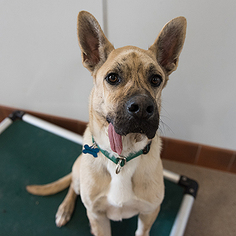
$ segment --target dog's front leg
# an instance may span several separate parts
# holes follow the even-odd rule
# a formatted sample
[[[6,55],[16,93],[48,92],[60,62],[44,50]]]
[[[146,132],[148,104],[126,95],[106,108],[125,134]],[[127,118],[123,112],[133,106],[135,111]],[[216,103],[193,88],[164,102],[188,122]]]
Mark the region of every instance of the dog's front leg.
[[[70,219],[74,209],[75,203],[77,196],[77,195],[74,190],[72,184],[71,184],[68,192],[65,198],[59,207],[57,212],[56,215],[56,224],[59,228],[60,227],[66,224]]]
[[[154,222],[155,221],[158,214],[160,210],[160,205],[155,211],[149,214],[139,214],[138,221],[138,227],[136,231],[135,236],[149,236],[149,233]]]
[[[89,219],[91,228],[91,233],[96,236],[111,236],[111,230],[110,221],[104,213],[100,213],[96,214],[87,210],[87,215]]]

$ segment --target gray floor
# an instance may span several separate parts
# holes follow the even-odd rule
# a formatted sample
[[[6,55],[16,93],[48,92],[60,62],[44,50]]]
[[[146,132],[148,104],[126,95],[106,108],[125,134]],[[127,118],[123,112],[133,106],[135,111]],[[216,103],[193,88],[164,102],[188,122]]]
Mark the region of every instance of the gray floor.
[[[199,184],[199,189],[196,201],[194,203],[192,210],[185,233],[185,236],[236,236],[236,174],[232,174],[186,164],[171,161],[163,160],[163,164],[164,168],[179,174],[184,175],[188,177],[196,180]]]

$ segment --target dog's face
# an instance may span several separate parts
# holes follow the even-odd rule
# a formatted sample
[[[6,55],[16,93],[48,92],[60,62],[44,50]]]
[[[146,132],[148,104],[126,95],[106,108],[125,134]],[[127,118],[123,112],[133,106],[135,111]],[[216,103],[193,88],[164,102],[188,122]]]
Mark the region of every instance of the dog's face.
[[[94,88],[92,94],[92,102],[91,107],[103,125],[113,124],[115,133],[121,136],[131,133],[137,133],[146,135],[151,140],[155,135],[159,125],[159,118],[161,98],[161,92],[167,82],[169,74],[177,68],[178,60],[184,42],[186,30],[186,20],[182,17],[176,18],[168,23],[163,29],[152,46],[147,50],[143,50],[136,47],[129,46],[117,49],[114,49],[113,45],[107,40],[95,18],[90,14],[86,12],[80,12],[78,19],[78,32],[79,42],[82,52],[82,58],[84,66],[90,70],[94,78]]]
[[[110,54],[108,58],[98,71],[96,75],[95,83],[97,87],[95,94],[96,98],[100,98],[100,100],[96,102],[96,109],[104,119],[113,125],[117,134],[122,135],[126,135],[130,133],[139,133],[144,134],[151,140],[155,135],[158,127],[159,121],[160,99],[161,91],[164,86],[166,79],[165,74],[157,62],[154,56],[148,51],[143,50],[131,46],[113,50]]]

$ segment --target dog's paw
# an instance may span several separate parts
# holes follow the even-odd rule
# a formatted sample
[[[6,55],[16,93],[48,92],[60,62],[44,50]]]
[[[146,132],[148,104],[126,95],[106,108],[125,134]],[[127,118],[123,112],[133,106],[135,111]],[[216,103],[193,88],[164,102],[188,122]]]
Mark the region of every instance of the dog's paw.
[[[135,236],[149,236],[149,233],[145,233],[143,234],[135,234]]]
[[[135,236],[149,236],[149,232],[142,232],[138,230],[137,230],[135,234]]]
[[[64,205],[66,204],[61,204],[58,209],[57,213],[56,214],[55,220],[57,227],[61,227],[65,225],[70,219],[73,212],[74,206],[73,206],[70,204]]]

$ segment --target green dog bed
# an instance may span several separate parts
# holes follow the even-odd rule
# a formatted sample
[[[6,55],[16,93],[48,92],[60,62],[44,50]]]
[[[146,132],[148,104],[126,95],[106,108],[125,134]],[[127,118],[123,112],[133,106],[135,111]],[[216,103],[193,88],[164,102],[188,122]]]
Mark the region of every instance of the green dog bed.
[[[90,231],[89,222],[86,215],[86,211],[79,197],[76,203],[75,210],[71,219],[64,227],[57,228],[55,224],[55,214],[59,205],[63,200],[67,192],[67,189],[55,195],[44,197],[31,195],[25,189],[26,185],[33,184],[44,184],[57,180],[70,172],[73,164],[82,151],[82,137],[78,135],[32,116],[21,112],[15,112],[3,121],[0,125],[0,231],[0,235],[7,236],[28,236],[40,235],[49,236],[71,236],[76,235],[87,236],[91,235]],[[182,235],[197,191],[197,183],[194,181],[167,171],[165,171],[165,197],[161,207],[161,211],[156,220],[151,230],[150,236]],[[134,235],[137,225],[137,216],[120,222],[111,222],[113,236],[130,236]],[[182,200],[187,197],[188,200]]]

